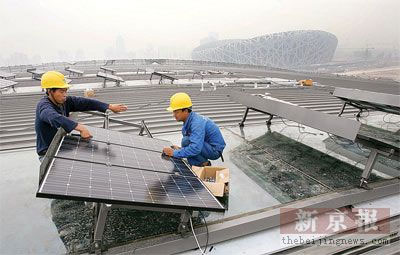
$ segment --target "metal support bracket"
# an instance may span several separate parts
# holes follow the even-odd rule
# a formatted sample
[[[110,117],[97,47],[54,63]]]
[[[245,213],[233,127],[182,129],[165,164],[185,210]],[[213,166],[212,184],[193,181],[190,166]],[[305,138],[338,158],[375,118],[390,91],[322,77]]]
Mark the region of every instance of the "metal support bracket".
[[[367,184],[368,184],[368,180],[373,168],[376,161],[378,155],[380,154],[384,156],[389,157],[393,154],[393,151],[389,152],[390,153],[382,151],[375,148],[372,148],[368,158],[361,176],[360,185],[361,188],[370,189]]]
[[[108,110],[106,110],[105,114],[104,112],[104,117],[103,128],[105,129],[109,129],[110,115],[110,111]]]
[[[363,110],[364,109],[360,108],[356,115],[356,120],[359,121],[361,120],[359,120],[363,111]]]
[[[248,107],[246,107],[246,108],[241,121],[239,124],[240,127],[244,127],[244,123],[246,120],[248,113],[250,109],[258,112],[263,113],[267,115],[269,115],[269,117],[267,121],[266,120],[266,125],[269,127],[270,126],[272,122],[271,122],[273,118],[274,115],[269,113],[252,108]]]
[[[180,223],[178,227],[178,231],[181,235],[182,236],[186,233],[187,233],[189,229],[189,225],[188,225],[190,217],[192,217],[193,212],[189,211],[184,211],[182,214],[181,212]]]
[[[266,123],[267,126],[270,126],[272,122],[271,122],[274,116],[274,115],[271,114],[270,113],[269,118]]]
[[[105,228],[107,218],[108,214],[112,209],[121,208],[150,211],[166,212],[177,213],[181,214],[180,218],[180,222],[177,229],[178,233],[182,235],[182,236],[189,231],[189,219],[195,214],[191,211],[180,209],[158,208],[142,206],[134,206],[113,204],[95,203],[94,212],[94,220],[93,241],[91,246],[93,251],[97,254],[101,254],[101,251],[106,248],[103,244],[103,236]]]
[[[99,204],[97,203],[95,206],[95,219],[94,226],[95,224],[94,233],[94,239],[92,248],[95,252],[96,254],[100,254],[103,248],[103,246],[102,242],[104,230],[108,212],[111,210],[112,205],[103,203]]]
[[[245,122],[250,108],[248,107],[246,107],[246,109],[243,115],[241,122],[239,124],[240,127],[244,127],[244,122]]]
[[[147,126],[144,120],[141,120],[141,127],[139,133],[140,136],[143,136],[143,132],[146,132],[147,136],[151,138],[153,138],[153,136]]]
[[[348,103],[344,102],[338,115],[340,117],[343,113],[347,104]]]

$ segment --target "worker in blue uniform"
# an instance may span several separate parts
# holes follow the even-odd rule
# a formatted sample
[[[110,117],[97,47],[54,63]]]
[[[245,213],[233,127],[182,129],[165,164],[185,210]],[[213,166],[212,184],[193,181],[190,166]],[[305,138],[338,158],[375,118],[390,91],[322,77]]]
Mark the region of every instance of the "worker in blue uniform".
[[[162,152],[168,156],[179,158],[186,158],[191,166],[207,166],[212,164],[209,160],[215,160],[221,157],[226,144],[219,128],[212,120],[197,113],[192,111],[192,101],[188,94],[184,93],[175,93],[170,99],[170,107],[167,108],[168,111],[172,112],[176,120],[183,122],[182,132],[183,138],[182,137],[181,147],[175,145],[171,147],[165,147]]]
[[[36,147],[39,160],[42,160],[47,150],[59,127],[61,127],[68,133],[74,130],[79,131],[82,138],[87,139],[93,137],[84,125],[69,118],[70,112],[81,111],[97,111],[104,112],[108,109],[116,113],[126,111],[127,107],[122,104],[109,104],[101,102],[97,100],[80,97],[71,96],[67,96],[67,91],[70,86],[66,81],[64,76],[62,73],[55,71],[48,71],[41,77],[41,88],[46,91],[46,96],[40,99],[37,105],[36,110],[35,128],[36,134]]]

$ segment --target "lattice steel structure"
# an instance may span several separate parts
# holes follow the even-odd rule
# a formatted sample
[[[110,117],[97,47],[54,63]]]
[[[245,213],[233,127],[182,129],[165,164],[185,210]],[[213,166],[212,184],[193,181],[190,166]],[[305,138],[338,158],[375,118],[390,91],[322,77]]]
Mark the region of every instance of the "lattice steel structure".
[[[207,43],[195,48],[192,52],[192,59],[197,60],[245,64],[260,65],[283,68],[324,63],[331,61],[336,49],[338,41],[336,36],[328,32],[317,30],[301,30],[270,34],[249,39],[237,40],[224,40]]]

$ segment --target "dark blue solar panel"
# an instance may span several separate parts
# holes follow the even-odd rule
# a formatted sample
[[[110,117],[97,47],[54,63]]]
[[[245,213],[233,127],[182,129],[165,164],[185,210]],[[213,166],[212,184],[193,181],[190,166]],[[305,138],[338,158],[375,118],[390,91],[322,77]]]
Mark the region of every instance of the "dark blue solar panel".
[[[223,207],[185,163],[180,159],[166,157],[161,154],[162,148],[172,144],[167,141],[138,136],[127,135],[119,132],[90,127],[93,139],[88,141],[82,139],[75,134],[71,135],[66,135],[63,139],[49,166],[37,193],[38,197],[73,199],[109,203],[118,203],[134,205],[200,210],[223,211]]]

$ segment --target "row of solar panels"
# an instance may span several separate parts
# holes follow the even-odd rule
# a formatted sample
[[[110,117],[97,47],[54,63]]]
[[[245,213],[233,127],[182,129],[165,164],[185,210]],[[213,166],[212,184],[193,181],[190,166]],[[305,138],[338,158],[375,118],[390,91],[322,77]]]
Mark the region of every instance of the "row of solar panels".
[[[165,73],[170,73],[171,65],[170,67],[154,68],[155,67],[148,68],[146,67],[138,68],[130,66],[120,66],[101,66],[96,70],[94,65],[89,70],[82,69],[78,66],[66,66],[65,68],[59,67],[50,68],[49,70],[57,70],[65,73],[74,78],[83,77],[84,73],[91,74],[96,74],[96,77],[104,78],[104,87],[106,81],[110,81],[115,82],[117,86],[122,82],[124,82],[124,79],[116,74],[117,70],[121,72],[126,76],[128,71],[131,78],[136,79],[140,76],[131,76],[134,74],[140,75],[142,73],[151,75],[150,80],[152,79],[153,75],[160,76],[160,84],[163,79],[167,79],[173,81],[178,79],[177,77],[173,77]],[[0,71],[0,79],[7,79],[0,83],[0,89],[4,89],[12,87],[15,92],[14,86],[18,83],[9,79],[15,79],[16,74]],[[30,74],[33,80],[41,81],[41,77],[47,69],[29,68],[25,72]],[[180,76],[194,76],[199,71],[189,70],[182,70],[179,73]],[[26,80],[19,80],[21,87],[33,86],[38,84],[33,84],[31,80]],[[223,72],[215,71],[212,70],[208,71],[201,70],[208,74],[210,78],[217,75],[223,75]],[[90,75],[85,75],[86,79],[94,80],[96,78]],[[177,70],[171,72],[178,75]]]
[[[122,67],[126,66],[132,68],[140,66],[170,65],[172,66],[174,65],[182,67],[191,65],[196,66],[230,67],[239,68],[248,68],[255,69],[264,70],[268,67],[262,66],[245,65],[216,62],[185,60],[163,59],[123,59],[121,60],[97,60],[87,61],[65,62],[61,62],[47,63],[39,65],[24,65],[4,67],[0,67],[0,71],[19,74],[20,73],[25,73],[27,69],[34,68],[45,70],[63,70],[69,66],[74,68],[83,70],[90,69],[97,69],[101,66]],[[278,70],[280,69],[268,68],[268,70]]]

